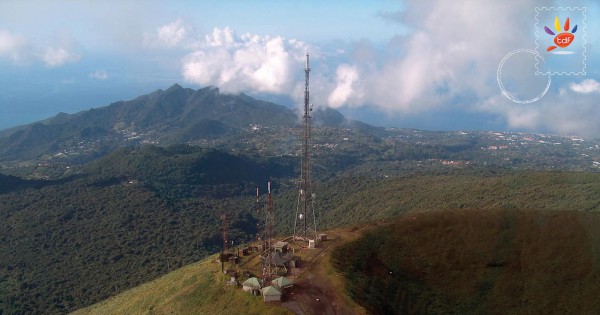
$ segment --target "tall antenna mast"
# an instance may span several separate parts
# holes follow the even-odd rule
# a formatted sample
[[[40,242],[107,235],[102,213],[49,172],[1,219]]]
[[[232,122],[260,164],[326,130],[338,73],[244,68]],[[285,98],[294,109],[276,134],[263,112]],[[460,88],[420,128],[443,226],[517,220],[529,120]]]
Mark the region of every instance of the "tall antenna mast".
[[[256,191],[256,205],[257,225],[257,240],[259,244],[261,244],[263,240],[263,234],[262,236],[263,230],[262,225],[263,221],[261,217],[261,211],[259,195],[259,189],[257,186]]]
[[[309,75],[310,71],[309,62],[309,53],[306,53],[305,76],[304,111],[303,117],[302,147],[301,158],[301,178],[299,184],[299,191],[297,208],[294,229],[294,240],[298,239],[306,241],[312,239],[316,241],[317,237],[316,220],[314,210],[314,202],[315,194],[312,193],[311,180],[311,165],[309,148],[311,133],[311,118],[310,113],[312,109],[310,102]]]
[[[229,258],[228,251],[228,227],[227,216],[226,212],[222,212],[220,216],[220,218],[222,222],[222,235],[223,245],[221,255],[221,261],[222,273],[224,270],[224,260]]]
[[[266,211],[265,224],[265,253],[263,267],[263,285],[266,286],[270,285],[270,281],[272,280],[272,275],[273,269],[272,264],[272,260],[273,252],[272,254],[273,238],[274,219],[273,206],[273,202],[271,192],[271,182],[268,182],[268,195]]]

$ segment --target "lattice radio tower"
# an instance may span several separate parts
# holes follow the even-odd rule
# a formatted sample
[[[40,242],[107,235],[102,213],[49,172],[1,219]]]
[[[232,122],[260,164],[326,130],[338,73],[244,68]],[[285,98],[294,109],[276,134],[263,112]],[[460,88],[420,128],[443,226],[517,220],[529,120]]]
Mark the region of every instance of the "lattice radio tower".
[[[224,271],[224,264],[225,260],[229,258],[228,251],[228,227],[227,216],[225,212],[221,212],[220,218],[222,222],[222,227],[221,231],[222,233],[223,245],[221,254],[220,259],[221,260],[222,272]]]
[[[260,244],[264,245],[263,238],[263,225],[262,227],[263,221],[261,215],[260,199],[259,194],[259,189],[257,186],[256,191],[256,205],[257,225],[257,242]]]
[[[306,56],[305,77],[304,110],[303,119],[301,163],[301,178],[299,184],[299,190],[297,207],[294,228],[294,240],[300,240],[307,241],[311,239],[317,241],[317,233],[315,211],[314,209],[315,195],[312,191],[311,182],[311,168],[310,153],[309,149],[311,133],[311,118],[310,113],[312,109],[310,102],[309,77],[310,68],[309,65],[309,56],[307,52]]]
[[[273,202],[272,198],[271,189],[271,182],[268,182],[268,195],[265,219],[265,237],[264,241],[265,247],[265,251],[263,267],[263,286],[269,286],[272,279],[273,270],[272,261],[273,252],[272,251],[273,242],[274,216]]]

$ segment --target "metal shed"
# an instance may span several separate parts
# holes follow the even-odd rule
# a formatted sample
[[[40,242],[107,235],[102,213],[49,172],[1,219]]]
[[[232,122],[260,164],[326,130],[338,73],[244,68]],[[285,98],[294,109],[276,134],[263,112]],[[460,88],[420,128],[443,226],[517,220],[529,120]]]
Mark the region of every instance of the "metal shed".
[[[281,300],[281,291],[275,286],[269,286],[261,289],[264,301],[265,302],[280,302]]]
[[[254,290],[260,290],[261,286],[259,279],[255,277],[251,277],[242,283],[242,287],[244,291],[248,292],[252,292]]]
[[[293,287],[294,282],[292,280],[285,277],[280,277],[271,281],[272,285],[273,285],[283,290],[284,289],[290,288]]]

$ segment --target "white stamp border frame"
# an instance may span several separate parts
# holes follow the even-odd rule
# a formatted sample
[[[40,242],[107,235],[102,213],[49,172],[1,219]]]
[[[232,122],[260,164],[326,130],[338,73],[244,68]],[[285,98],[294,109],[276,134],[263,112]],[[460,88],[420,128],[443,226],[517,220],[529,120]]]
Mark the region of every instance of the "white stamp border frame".
[[[535,51],[539,53],[539,45],[538,41],[539,37],[539,21],[538,16],[541,11],[546,10],[548,11],[552,10],[556,11],[561,10],[582,11],[583,17],[583,51],[582,53],[583,57],[582,61],[583,67],[580,72],[555,72],[549,71],[543,72],[539,71],[538,66],[539,61],[536,58],[536,75],[586,75],[586,71],[587,63],[586,65],[587,55],[586,57],[587,49],[587,26],[586,22],[587,18],[586,11],[586,7],[535,7],[535,22]]]

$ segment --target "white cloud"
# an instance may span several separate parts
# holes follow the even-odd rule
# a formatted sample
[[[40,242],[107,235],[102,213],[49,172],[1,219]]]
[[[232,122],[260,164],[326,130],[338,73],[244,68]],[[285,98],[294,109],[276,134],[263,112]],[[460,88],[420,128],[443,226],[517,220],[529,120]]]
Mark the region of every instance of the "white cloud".
[[[331,92],[328,99],[329,106],[336,107],[363,104],[373,105],[388,112],[411,114],[432,111],[442,107],[459,104],[462,110],[473,110],[493,113],[504,119],[509,128],[537,130],[544,129],[563,134],[600,135],[600,109],[595,98],[600,91],[600,82],[593,79],[587,79],[577,83],[565,83],[564,78],[553,78],[552,88],[540,101],[526,105],[513,103],[502,95],[496,81],[496,71],[500,61],[507,53],[520,48],[530,48],[535,40],[533,32],[523,32],[535,25],[533,7],[548,5],[550,1],[515,0],[498,2],[471,0],[457,1],[409,1],[404,12],[384,15],[386,19],[397,21],[414,31],[392,39],[383,52],[364,48],[364,42],[357,46],[357,57],[347,64],[339,65]],[[529,98],[535,97],[544,87],[546,78],[524,75],[532,64],[532,57],[526,54],[512,59],[512,71],[502,72],[512,87],[520,90],[520,95]],[[352,76],[343,75],[352,69]]]
[[[106,71],[102,70],[97,70],[97,71],[90,73],[89,76],[91,78],[99,80],[104,80],[108,79],[108,75]]]
[[[76,45],[74,43],[67,34],[59,34],[52,45],[45,46],[41,45],[31,45],[26,38],[20,35],[13,34],[4,30],[0,30],[0,58],[7,57],[17,64],[24,63],[28,63],[32,61],[41,61],[48,67],[58,67],[68,63],[79,61],[82,56],[72,51],[72,47]]]
[[[7,57],[16,62],[20,61],[23,57],[23,49],[25,48],[26,42],[22,36],[13,34],[9,32],[4,30],[0,30],[0,57]]]
[[[351,65],[343,64],[338,67],[336,73],[336,85],[332,92],[329,95],[328,100],[328,104],[332,107],[337,108],[348,102],[349,98],[353,97],[357,101],[361,99],[361,95],[353,95],[358,93],[356,86],[358,78],[358,71],[356,67]]]
[[[306,44],[295,40],[288,40],[278,36],[274,37],[246,34],[239,36],[229,28],[220,29],[216,27],[211,34],[205,36],[204,40],[196,43],[196,49],[184,57],[182,61],[182,72],[186,81],[201,85],[214,85],[226,92],[254,91],[281,94],[289,94],[299,82],[295,72],[303,62]]]
[[[508,127],[529,130],[537,130],[542,129],[549,130],[556,133],[568,135],[578,135],[596,137],[600,134],[600,106],[597,105],[596,97],[592,94],[582,94],[567,89],[563,89],[558,92],[550,92],[544,97],[544,101],[524,105],[515,103],[500,95],[496,95],[488,99],[481,104],[479,108],[487,112],[495,113],[505,118],[507,123]]]
[[[170,46],[174,46],[183,40],[188,32],[181,19],[179,19],[169,24],[163,26],[158,29],[158,38],[165,43]]]
[[[522,29],[530,27],[533,20],[532,7],[533,1],[514,1],[493,2],[470,0],[455,2],[439,0],[423,2],[409,2],[404,12],[383,15],[389,20],[393,19],[415,31],[391,40],[385,52],[377,54],[369,59],[362,55],[353,61],[358,70],[353,86],[361,91],[349,90],[346,103],[352,104],[359,95],[363,102],[374,105],[387,111],[407,113],[415,113],[434,109],[443,106],[453,99],[467,95],[472,98],[485,99],[498,92],[497,86],[493,83],[498,63],[506,53],[516,48],[531,46],[535,38],[531,35],[523,34]],[[507,36],[507,34],[520,34],[520,36]]]
[[[61,66],[67,63],[74,62],[78,61],[81,56],[66,49],[62,47],[45,47],[40,55],[40,59],[44,62],[47,67],[56,67]]]
[[[316,55],[318,64],[311,73],[311,96],[317,106],[324,104],[336,108],[347,106],[374,106],[389,113],[416,114],[435,110],[447,106],[468,110],[492,113],[503,119],[510,128],[535,130],[544,129],[562,133],[599,134],[600,111],[596,109],[592,95],[600,91],[600,83],[593,78],[561,87],[564,81],[554,80],[551,90],[538,102],[528,105],[512,103],[502,95],[496,81],[497,66],[504,56],[515,49],[532,47],[535,41],[534,33],[529,31],[535,23],[533,7],[548,5],[550,1],[516,0],[493,2],[470,0],[455,2],[434,0],[425,2],[408,2],[404,12],[385,15],[387,19],[402,22],[403,35],[392,38],[385,48],[376,47],[365,40],[358,42],[353,49],[343,49],[345,54],[324,52]],[[302,67],[307,44],[281,37],[247,34],[239,35],[229,28],[216,28],[199,41],[192,42],[186,32],[181,30],[182,24],[172,23],[165,30],[165,38],[177,39],[171,42],[179,46],[185,41],[190,51],[182,60],[182,74],[187,82],[202,85],[216,85],[226,92],[253,91],[288,95],[301,100],[303,86]],[[546,82],[540,77],[523,77],[523,72],[532,62],[526,54],[510,60],[513,68],[502,73],[510,83],[506,86],[522,88],[520,96],[534,98]]]
[[[600,83],[597,81],[593,79],[586,79],[578,83],[571,83],[569,87],[572,91],[583,94],[596,93],[600,92]]]
[[[180,18],[179,18],[174,21],[156,28],[155,32],[144,33],[143,38],[143,44],[148,47],[157,48],[189,48],[193,42],[194,30],[192,26]]]

